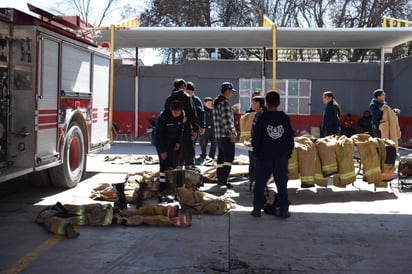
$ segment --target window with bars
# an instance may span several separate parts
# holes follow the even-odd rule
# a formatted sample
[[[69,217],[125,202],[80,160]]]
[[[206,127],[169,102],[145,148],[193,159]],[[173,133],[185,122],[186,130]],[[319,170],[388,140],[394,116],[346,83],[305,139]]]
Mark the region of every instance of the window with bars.
[[[306,115],[310,115],[311,80],[302,79],[281,79],[276,81],[276,88],[281,97],[281,103],[278,110],[284,110],[287,114]],[[239,81],[239,102],[241,106],[240,112],[243,113],[250,109],[250,105],[252,94],[256,91],[260,92],[263,97],[266,92],[261,92],[270,90],[272,87],[272,79],[251,79],[241,78]]]

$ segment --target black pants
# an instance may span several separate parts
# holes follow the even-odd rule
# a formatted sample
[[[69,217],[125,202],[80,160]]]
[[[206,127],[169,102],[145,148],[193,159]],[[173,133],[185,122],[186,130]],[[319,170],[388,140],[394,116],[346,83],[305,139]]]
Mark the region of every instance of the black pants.
[[[207,153],[207,146],[210,141],[210,146],[209,155],[207,155],[211,158],[213,158],[215,157],[216,149],[216,140],[214,135],[214,131],[211,129],[206,129],[204,134],[199,136],[199,142],[201,149],[201,153],[200,157],[203,159],[206,157]]]
[[[191,131],[186,131],[186,129],[183,133],[181,144],[181,151],[179,161],[179,165],[184,166],[192,166],[194,165],[195,151],[194,146],[194,142],[192,139],[192,135]]]
[[[217,166],[216,170],[218,183],[219,184],[223,185],[227,183],[227,180],[229,176],[234,158],[235,152],[235,144],[233,141],[232,143],[230,138],[217,138],[218,148]]]

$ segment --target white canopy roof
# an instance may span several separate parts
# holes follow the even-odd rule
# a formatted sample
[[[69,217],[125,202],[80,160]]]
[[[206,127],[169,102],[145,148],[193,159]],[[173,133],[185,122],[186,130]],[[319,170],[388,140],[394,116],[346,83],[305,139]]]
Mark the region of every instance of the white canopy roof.
[[[272,29],[264,27],[146,27],[140,27],[131,29],[115,31],[114,44],[115,48],[233,48],[247,48],[272,47]],[[282,48],[305,49],[312,48],[316,49],[321,48],[354,48],[369,49],[392,48],[401,44],[412,40],[412,28],[286,28],[278,27],[276,32],[277,48]],[[110,30],[101,30],[100,37],[96,38],[97,42],[110,41]]]

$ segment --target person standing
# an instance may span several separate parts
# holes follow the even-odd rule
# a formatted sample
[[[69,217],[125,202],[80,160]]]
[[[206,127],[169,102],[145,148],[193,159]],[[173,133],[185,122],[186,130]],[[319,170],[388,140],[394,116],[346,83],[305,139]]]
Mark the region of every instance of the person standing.
[[[341,118],[340,120],[341,112],[341,108],[337,101],[335,100],[334,95],[332,91],[325,91],[323,94],[322,100],[326,107],[323,114],[323,118],[321,128],[321,133],[320,137],[325,137],[331,135],[341,135]]]
[[[213,110],[212,106],[213,100],[211,97],[205,97],[204,100],[204,106],[205,128],[205,133],[202,135],[200,135],[199,142],[201,148],[201,152],[200,157],[203,161],[206,158],[207,154],[207,146],[210,141],[210,147],[208,157],[212,159],[216,158],[215,157],[216,149],[216,142],[214,129]]]
[[[373,97],[369,105],[369,109],[371,116],[372,136],[375,137],[379,138],[381,137],[381,133],[379,129],[379,125],[382,119],[384,109],[390,108],[387,104],[386,100],[386,95],[383,89],[376,89],[373,93]],[[401,113],[399,109],[396,108],[392,110],[396,113],[397,114]]]
[[[185,136],[184,145],[182,148],[182,164],[189,168],[194,169],[195,159],[195,145],[198,137],[202,136],[205,131],[205,121],[204,110],[202,102],[200,98],[194,93],[195,89],[195,86],[193,82],[188,81],[186,88],[186,93],[192,100],[195,108],[197,119],[197,123],[199,126],[199,134],[195,137],[189,135],[184,135],[188,137],[187,139]],[[190,139],[189,137],[194,137]]]
[[[173,198],[169,196],[175,195],[168,184],[166,176],[166,171],[169,169],[175,169],[178,165],[178,158],[180,153],[183,130],[183,121],[184,117],[183,110],[183,106],[181,102],[176,100],[171,103],[169,108],[162,111],[158,118],[156,126],[156,149],[159,159],[159,202],[172,202]]]
[[[219,185],[224,185],[228,188],[232,188],[232,185],[227,181],[230,173],[235,153],[236,130],[235,128],[233,111],[229,101],[232,95],[236,91],[233,87],[233,84],[229,82],[223,82],[221,85],[221,94],[214,99],[213,106],[213,114],[215,135],[218,146],[218,154],[216,171],[217,175],[217,180]]]
[[[253,132],[253,130],[256,124],[258,118],[263,112],[265,108],[265,99],[261,96],[254,96],[252,99],[251,108],[255,113],[252,124],[251,128],[251,132]],[[249,173],[249,177],[250,185],[252,185],[255,180],[256,159],[252,151],[248,151],[249,159],[249,170],[248,168]]]
[[[274,214],[281,218],[286,218],[290,217],[289,208],[290,203],[288,199],[287,182],[288,184],[288,160],[293,152],[294,144],[294,132],[292,128],[289,116],[282,111],[278,111],[278,107],[280,103],[280,96],[278,92],[274,91],[269,91],[266,95],[266,110],[261,114],[257,120],[252,133],[252,143],[254,156],[256,157],[256,167],[255,182],[252,217],[261,217],[261,211],[264,207],[266,202],[266,198],[264,193],[267,182],[272,174],[275,179],[276,186],[278,192],[274,204]]]
[[[184,151],[180,153],[179,161],[179,165],[194,166],[194,158],[191,158],[190,150],[192,146],[193,142],[197,137],[199,130],[198,120],[197,115],[194,104],[192,99],[186,92],[186,87],[187,85],[185,79],[176,79],[173,84],[174,88],[172,92],[166,100],[164,108],[169,109],[172,102],[176,100],[182,102],[185,119],[183,126],[183,134],[182,138],[181,149]]]
[[[356,126],[355,128],[357,133],[365,133],[372,134],[372,125],[370,112],[369,110],[365,110],[363,114],[362,118],[357,121]]]

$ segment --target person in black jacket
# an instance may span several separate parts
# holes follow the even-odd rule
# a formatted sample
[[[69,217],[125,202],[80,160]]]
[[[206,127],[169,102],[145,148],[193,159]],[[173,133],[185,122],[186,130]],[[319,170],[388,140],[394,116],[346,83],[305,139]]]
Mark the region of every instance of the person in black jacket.
[[[210,141],[210,143],[209,158],[213,159],[215,158],[216,150],[216,140],[214,130],[213,110],[212,105],[213,99],[210,97],[205,97],[204,99],[205,133],[202,135],[200,135],[199,142],[201,148],[201,152],[200,157],[203,161],[206,158],[207,154],[207,146]]]
[[[334,96],[333,92],[327,91],[323,93],[322,101],[326,106],[323,114],[323,118],[321,128],[321,132],[320,137],[325,137],[331,135],[341,135],[341,118],[340,120],[341,112],[341,108]]]
[[[190,152],[193,142],[197,137],[199,130],[198,118],[194,104],[192,98],[186,93],[186,89],[187,85],[185,79],[176,79],[174,82],[174,88],[172,92],[166,100],[164,108],[167,109],[170,107],[171,102],[176,100],[181,102],[183,106],[183,110],[185,114],[185,120],[183,127],[182,146],[183,154],[181,150],[181,153],[179,160],[179,166],[194,166],[194,153]]]
[[[205,131],[204,109],[203,104],[200,98],[194,93],[195,89],[195,86],[193,82],[188,81],[186,88],[186,93],[192,100],[195,108],[197,120],[197,124],[199,127],[199,133],[197,137],[194,137],[190,134],[185,134],[182,145],[181,157],[182,161],[182,165],[184,165],[188,168],[195,169],[194,165],[195,161],[195,145],[198,137],[203,135]]]
[[[264,207],[266,202],[266,198],[264,193],[267,182],[272,174],[275,179],[276,186],[278,192],[274,204],[274,214],[279,217],[286,218],[290,216],[287,186],[288,180],[288,160],[293,152],[294,144],[294,132],[292,128],[289,116],[282,111],[277,110],[280,103],[280,96],[278,92],[270,91],[266,94],[266,109],[258,118],[252,132],[252,140],[253,152],[256,159],[256,168],[253,207],[252,216],[257,217],[261,217],[261,211]]]
[[[183,130],[183,104],[179,101],[176,100],[171,103],[169,109],[163,110],[159,116],[156,126],[156,148],[159,159],[160,168],[159,169],[159,202],[167,201],[167,199],[171,200],[172,198],[166,196],[176,193],[170,193],[171,191],[168,187],[166,175],[166,170],[171,169],[175,169],[178,165],[178,160],[180,149]]]

